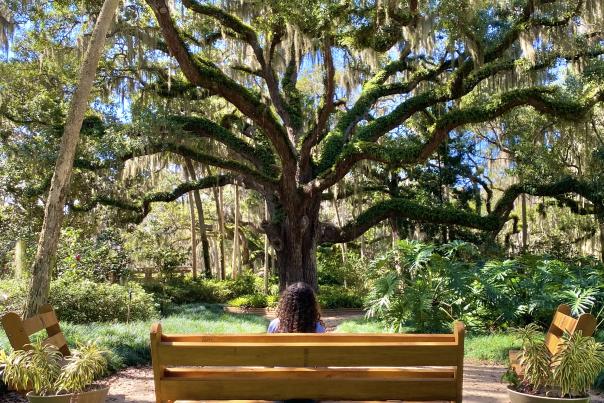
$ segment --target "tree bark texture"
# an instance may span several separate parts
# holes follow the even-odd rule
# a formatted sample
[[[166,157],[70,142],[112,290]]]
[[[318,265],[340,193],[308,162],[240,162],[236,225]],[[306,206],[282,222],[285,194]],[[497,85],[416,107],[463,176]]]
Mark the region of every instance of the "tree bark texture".
[[[76,150],[85,113],[88,108],[88,103],[99,60],[103,50],[106,36],[114,15],[119,4],[119,0],[105,0],[93,32],[80,72],[78,84],[70,105],[57,159],[45,208],[44,220],[34,261],[31,271],[32,275],[23,317],[27,318],[37,314],[39,307],[47,301],[49,292],[52,263],[55,258],[64,212]]]
[[[200,231],[200,238],[202,246],[202,251],[204,266],[204,276],[207,278],[211,278],[211,269],[210,260],[209,243],[206,230],[205,219],[202,202],[199,190],[194,190],[193,193],[198,216],[198,219]],[[185,160],[187,172],[193,181],[197,180],[194,166],[190,158],[186,158]]]

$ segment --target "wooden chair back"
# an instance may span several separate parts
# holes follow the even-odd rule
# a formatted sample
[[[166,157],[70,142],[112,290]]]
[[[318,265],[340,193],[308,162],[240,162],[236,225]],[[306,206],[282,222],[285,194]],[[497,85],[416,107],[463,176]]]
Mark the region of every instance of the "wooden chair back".
[[[560,304],[555,313],[548,331],[545,338],[545,343],[551,354],[555,354],[560,346],[560,340],[564,332],[565,331],[573,335],[576,331],[581,331],[583,336],[588,337],[593,335],[596,327],[596,318],[592,315],[588,313],[584,313],[577,318],[576,319],[571,316],[571,310],[569,306],[565,304]]]
[[[576,319],[571,316],[571,310],[569,306],[565,304],[560,304],[557,309],[545,337],[545,343],[547,348],[552,355],[556,353],[560,347],[560,340],[565,331],[571,334],[581,330],[583,336],[588,337],[593,335],[596,327],[596,318],[592,315],[588,313],[582,314]],[[524,370],[520,362],[521,350],[509,350],[509,357],[510,365],[519,377],[524,375]]]
[[[11,345],[14,350],[26,350],[30,348],[29,345],[31,343],[30,336],[45,329],[48,334],[43,343],[55,345],[64,356],[71,355],[66,339],[60,327],[58,319],[54,310],[50,305],[46,304],[39,308],[38,314],[28,319],[23,320],[18,314],[11,312],[4,315],[0,320]]]
[[[298,398],[328,400],[444,400],[462,402],[464,327],[461,322],[456,322],[453,334],[264,334],[242,335],[198,335],[164,334],[160,324],[153,325],[151,331],[151,349],[157,402],[184,400],[233,400],[242,399],[281,400]]]

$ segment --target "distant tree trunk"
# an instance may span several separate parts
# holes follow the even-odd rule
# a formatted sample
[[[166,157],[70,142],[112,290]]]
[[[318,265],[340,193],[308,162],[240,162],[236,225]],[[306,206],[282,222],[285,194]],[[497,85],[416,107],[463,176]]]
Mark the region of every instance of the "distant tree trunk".
[[[264,293],[268,295],[269,272],[269,242],[268,237],[266,234],[264,237]],[[268,221],[269,217],[268,216],[268,206],[265,200],[264,217],[264,221]]]
[[[527,216],[526,195],[522,193],[521,198],[521,202],[522,236],[522,252],[526,252],[528,247],[528,227]]]
[[[203,206],[199,190],[197,189],[193,191],[195,203],[197,209],[200,232],[200,237],[202,246],[202,250],[204,266],[204,274],[206,278],[211,278],[211,272],[209,248],[209,244],[207,236]],[[197,181],[195,170],[191,159],[185,158],[186,169],[187,169],[190,177],[193,181]]]
[[[51,264],[55,259],[67,195],[79,136],[85,113],[88,108],[88,102],[100,57],[104,47],[107,32],[120,0],[106,0],[98,17],[80,72],[78,84],[71,102],[65,125],[58,155],[45,209],[44,220],[34,261],[31,271],[32,275],[23,317],[27,318],[37,314],[39,307],[47,301],[50,286]]]
[[[248,240],[245,235],[245,234],[241,229],[241,225],[239,225],[239,230],[238,232],[239,236],[238,238],[240,251],[239,266],[239,273],[240,275],[244,268],[252,268],[250,258],[249,244]]]
[[[341,215],[340,217],[339,210],[337,200],[337,193],[338,192],[334,191],[334,196],[333,200],[332,200],[336,216],[336,220],[338,225],[341,229],[342,225]],[[347,258],[347,245],[346,243],[342,243],[340,244],[342,256],[342,261],[345,265],[346,264]]]
[[[196,229],[195,210],[193,197],[192,192],[189,192],[188,195],[190,211],[191,219],[191,244],[192,252],[191,256],[192,264],[192,275],[194,279],[197,278],[197,250]]]
[[[602,262],[604,262],[604,216],[598,215],[597,214],[598,225],[599,223],[599,228],[600,234],[599,232],[600,248],[600,257]]]
[[[219,254],[218,258],[219,266],[217,271],[218,273],[217,277],[222,280],[224,280],[226,275],[225,270],[225,253],[224,242],[225,236],[224,219],[224,215],[222,205],[222,188],[214,186],[212,189],[216,208],[216,212],[218,224],[218,254]],[[212,176],[209,166],[206,165],[207,176]]]
[[[22,239],[18,239],[15,244],[14,259],[14,275],[15,279],[23,279],[25,276],[25,244]]]
[[[238,184],[235,184],[235,199],[234,226],[234,230],[232,254],[231,266],[232,274],[232,278],[236,278],[240,273],[241,268],[240,266],[241,258],[240,260],[239,241],[239,201],[240,193]]]

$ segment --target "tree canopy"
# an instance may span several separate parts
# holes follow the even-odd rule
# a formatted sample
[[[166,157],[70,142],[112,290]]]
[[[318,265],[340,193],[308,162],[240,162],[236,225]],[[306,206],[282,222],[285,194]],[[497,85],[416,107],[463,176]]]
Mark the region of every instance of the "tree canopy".
[[[85,121],[68,208],[74,213],[112,207],[119,221],[141,222],[156,202],[173,202],[190,191],[237,184],[260,195],[267,203],[269,218],[261,224],[276,254],[281,286],[300,280],[316,285],[316,245],[350,242],[387,219],[397,231],[411,231],[416,222],[431,225],[446,238],[494,238],[512,221],[515,202],[522,194],[549,198],[577,213],[603,217],[602,181],[601,103],[604,99],[604,6],[597,0],[438,1],[344,0],[199,1],[132,0],[124,4],[109,35],[111,44],[96,81],[94,111]],[[3,191],[12,204],[34,209],[50,183],[49,163],[54,159],[66,109],[65,96],[73,91],[76,67],[100,1],[62,2],[44,5],[11,2],[0,10],[0,42],[7,43],[15,21],[18,27],[0,70]],[[186,158],[205,168],[198,178],[159,186],[150,178],[153,167],[182,167]],[[322,205],[352,199],[354,212],[338,223],[322,214]],[[503,158],[511,162],[503,169],[493,162]]]

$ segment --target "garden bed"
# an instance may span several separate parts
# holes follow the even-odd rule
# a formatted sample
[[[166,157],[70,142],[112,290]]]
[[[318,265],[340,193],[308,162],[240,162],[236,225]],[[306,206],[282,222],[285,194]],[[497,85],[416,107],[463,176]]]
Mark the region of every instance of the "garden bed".
[[[276,308],[253,308],[239,307],[225,306],[224,309],[225,312],[236,314],[251,314],[269,317],[274,317],[276,313]],[[365,316],[365,311],[361,309],[353,308],[342,308],[338,309],[321,309],[322,317],[343,316]]]

